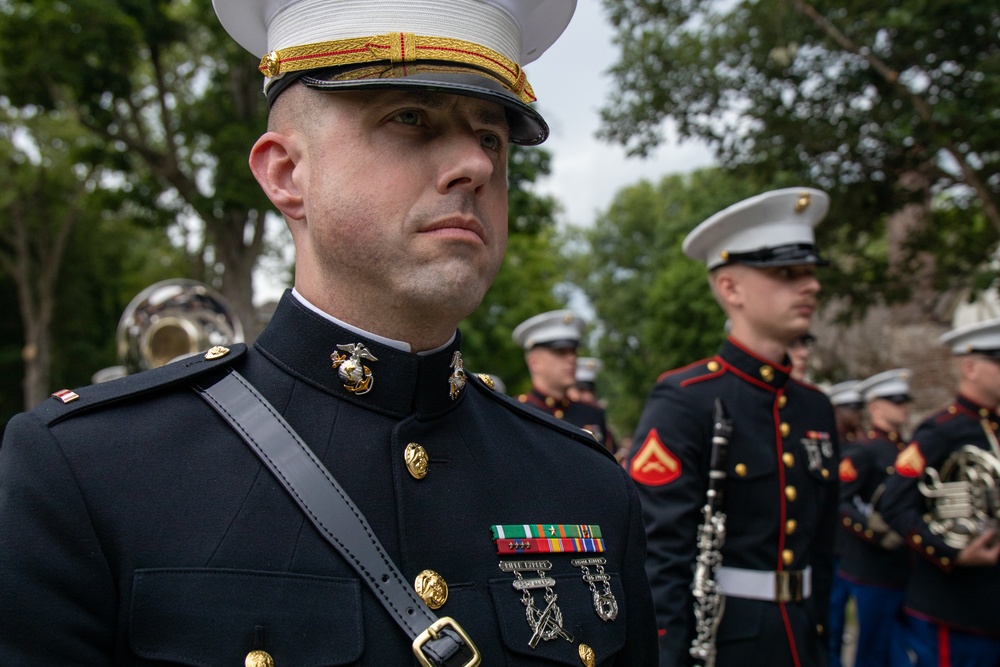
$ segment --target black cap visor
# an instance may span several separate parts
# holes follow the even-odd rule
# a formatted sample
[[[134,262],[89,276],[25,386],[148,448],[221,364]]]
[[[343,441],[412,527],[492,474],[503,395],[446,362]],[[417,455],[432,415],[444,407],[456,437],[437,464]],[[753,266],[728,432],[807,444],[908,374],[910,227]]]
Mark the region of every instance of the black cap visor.
[[[799,243],[759,249],[754,251],[739,253],[729,252],[725,265],[737,263],[759,268],[790,266],[808,264],[820,266],[826,266],[830,263],[824,258],[820,256],[818,249],[812,244]]]
[[[325,91],[356,90],[398,90],[417,89],[443,93],[463,95],[497,103],[504,107],[508,123],[511,142],[521,145],[537,145],[545,141],[549,134],[549,127],[540,114],[496,80],[476,69],[449,64],[440,66],[430,65],[411,65],[406,67],[406,75],[397,75],[403,69],[399,67],[346,66],[289,73],[271,83],[266,93],[271,105],[278,95],[296,80],[313,89]]]

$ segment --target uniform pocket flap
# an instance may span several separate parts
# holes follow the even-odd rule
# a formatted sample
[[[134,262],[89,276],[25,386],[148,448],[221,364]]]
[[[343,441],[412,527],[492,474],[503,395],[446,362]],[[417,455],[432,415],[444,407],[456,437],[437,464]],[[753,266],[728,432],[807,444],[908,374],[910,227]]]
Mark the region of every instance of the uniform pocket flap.
[[[363,634],[359,581],[283,573],[212,569],[146,569],[134,573],[129,632],[131,647],[140,657],[191,666],[242,665],[250,650],[261,649],[271,654],[276,664],[303,667],[322,667],[347,664],[357,661],[363,652]]]

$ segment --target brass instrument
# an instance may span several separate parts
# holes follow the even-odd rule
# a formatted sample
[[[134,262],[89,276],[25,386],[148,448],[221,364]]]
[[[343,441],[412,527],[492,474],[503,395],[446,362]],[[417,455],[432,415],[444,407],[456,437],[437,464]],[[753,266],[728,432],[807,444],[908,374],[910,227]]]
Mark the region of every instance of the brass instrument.
[[[963,549],[988,527],[995,526],[1000,515],[1000,456],[974,445],[965,445],[950,455],[938,471],[932,468],[925,469],[925,477],[918,482],[918,489],[928,499],[929,514],[924,516],[931,532],[941,536],[946,544],[957,549]],[[995,444],[995,435],[991,440],[991,444]],[[991,428],[987,435],[993,435]]]
[[[230,305],[217,291],[197,281],[186,279],[173,279],[159,282],[147,287],[134,297],[125,310],[119,322],[116,334],[116,345],[120,365],[99,370],[92,378],[95,383],[158,367],[177,359],[206,350],[215,345],[227,345],[244,341],[243,327]]]
[[[722,562],[722,550],[726,534],[726,516],[723,510],[723,486],[727,475],[728,447],[733,426],[720,400],[716,398],[713,419],[714,424],[710,464],[709,481],[705,504],[702,509],[703,523],[699,526],[697,538],[698,554],[696,558],[692,590],[694,599],[695,635],[689,650],[690,655],[707,667],[713,667],[716,659],[716,635],[725,608],[725,597],[718,584],[717,571]]]

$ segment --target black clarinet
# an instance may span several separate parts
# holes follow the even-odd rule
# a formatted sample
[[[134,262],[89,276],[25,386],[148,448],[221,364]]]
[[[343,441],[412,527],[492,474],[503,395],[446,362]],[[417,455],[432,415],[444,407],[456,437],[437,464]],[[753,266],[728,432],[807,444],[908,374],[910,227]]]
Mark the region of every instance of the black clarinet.
[[[708,487],[705,504],[702,509],[703,521],[698,530],[697,541],[698,550],[692,587],[694,600],[695,634],[690,650],[690,655],[706,667],[714,667],[716,658],[716,634],[724,612],[725,600],[716,580],[716,573],[722,562],[722,548],[725,541],[725,529],[726,517],[723,511],[724,482],[727,476],[728,448],[733,426],[720,399],[716,399],[714,405],[713,430]]]

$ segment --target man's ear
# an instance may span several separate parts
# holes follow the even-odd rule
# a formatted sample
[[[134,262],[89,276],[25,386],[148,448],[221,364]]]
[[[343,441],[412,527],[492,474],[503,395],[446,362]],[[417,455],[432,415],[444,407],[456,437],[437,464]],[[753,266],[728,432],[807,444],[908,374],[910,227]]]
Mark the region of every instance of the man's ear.
[[[283,133],[268,131],[257,140],[251,150],[249,158],[250,167],[256,179],[270,200],[286,218],[300,220],[305,218],[304,198],[300,184],[307,165],[302,147],[302,136],[296,132]],[[300,171],[299,177],[294,177],[296,170]]]
[[[715,273],[713,277],[713,288],[719,300],[724,308],[733,307],[739,304],[741,300],[741,290],[737,275],[732,271],[727,268],[722,268]]]

